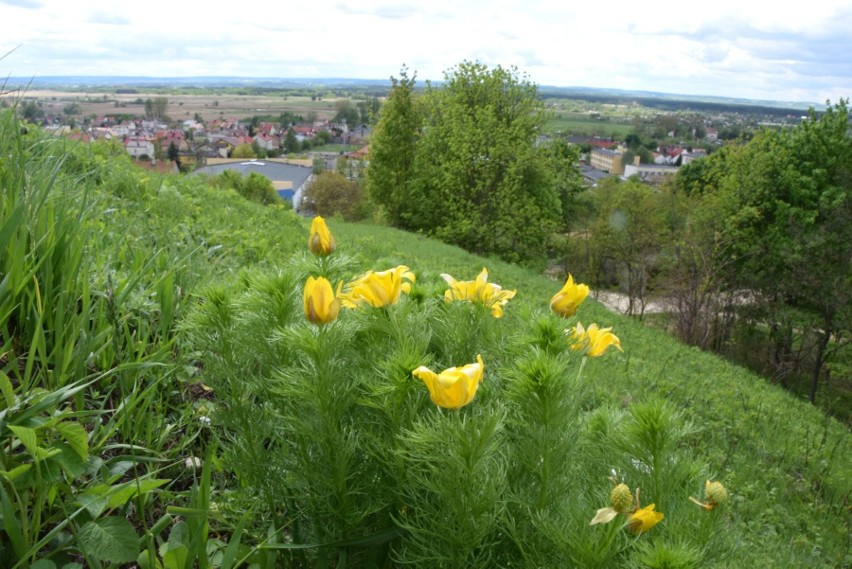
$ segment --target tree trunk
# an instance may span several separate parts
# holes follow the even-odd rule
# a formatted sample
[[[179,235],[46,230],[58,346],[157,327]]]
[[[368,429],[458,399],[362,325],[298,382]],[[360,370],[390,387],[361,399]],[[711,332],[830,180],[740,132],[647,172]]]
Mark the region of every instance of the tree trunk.
[[[809,395],[810,402],[814,404],[818,388],[820,376],[824,363],[826,350],[832,334],[832,314],[827,314],[825,318],[821,337],[817,347],[817,351],[812,372],[811,385]]]

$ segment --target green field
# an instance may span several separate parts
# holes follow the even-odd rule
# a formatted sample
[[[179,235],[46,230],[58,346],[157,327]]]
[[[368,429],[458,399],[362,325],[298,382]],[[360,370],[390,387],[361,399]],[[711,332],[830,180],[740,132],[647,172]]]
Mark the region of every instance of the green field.
[[[281,205],[261,206],[195,177],[159,176],[136,168],[119,147],[72,145],[21,129],[10,111],[0,112],[0,248],[0,363],[0,439],[6,449],[0,469],[0,567],[396,567],[849,567],[852,453],[848,428],[755,375],[586,299],[575,317],[562,318],[547,309],[551,297],[563,284],[537,273],[389,227],[327,220],[338,246],[330,257],[314,258],[306,250],[310,222]],[[321,328],[305,321],[303,292],[307,276],[326,275],[334,287],[365,272],[405,265],[417,276],[410,291],[385,308],[341,309],[335,321]],[[472,363],[479,354],[485,363],[483,381],[471,402],[457,411],[437,407],[412,371],[422,365],[437,371]],[[608,524],[589,525],[597,510],[609,505],[610,475],[640,492],[641,503],[666,514],[659,524],[638,536],[629,531],[627,513]],[[486,266],[492,283],[517,291],[498,320],[482,305],[444,301],[444,273],[470,281]],[[612,327],[623,348],[595,358],[571,349],[563,331],[579,322]],[[723,482],[729,499],[707,512],[688,498],[706,503],[705,480]]]
[[[626,135],[630,133],[633,127],[631,124],[605,120],[592,120],[557,114],[555,117],[548,122],[545,128],[546,132],[570,135],[605,137],[612,137],[616,139],[623,139]]]

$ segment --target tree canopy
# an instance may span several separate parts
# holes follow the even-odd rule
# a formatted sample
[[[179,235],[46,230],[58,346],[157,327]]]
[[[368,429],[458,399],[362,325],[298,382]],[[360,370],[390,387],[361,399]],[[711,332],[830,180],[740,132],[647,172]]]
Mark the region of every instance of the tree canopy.
[[[400,80],[395,79],[371,141],[370,168],[368,172],[368,186],[374,200],[384,208],[388,221],[399,227],[432,235],[477,253],[495,253],[510,261],[543,261],[548,237],[559,225],[562,211],[556,178],[551,169],[554,154],[535,144],[547,116],[536,96],[536,87],[514,68],[488,68],[480,63],[464,62],[445,73],[441,86],[428,85],[421,95],[414,94],[414,80],[403,67]]]

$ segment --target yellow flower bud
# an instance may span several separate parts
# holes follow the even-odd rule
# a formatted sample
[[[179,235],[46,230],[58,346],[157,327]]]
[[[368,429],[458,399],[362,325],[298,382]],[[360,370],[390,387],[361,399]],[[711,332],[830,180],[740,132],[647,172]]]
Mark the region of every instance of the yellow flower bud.
[[[308,243],[308,247],[311,253],[318,256],[327,256],[334,252],[336,245],[334,238],[325,223],[324,219],[317,215],[312,221]]]
[[[335,294],[328,280],[322,277],[316,278],[310,276],[307,281],[304,290],[304,309],[306,318],[311,322],[315,324],[321,325],[329,323],[335,320],[339,314],[340,303]],[[337,294],[339,295],[343,283],[339,283]]]

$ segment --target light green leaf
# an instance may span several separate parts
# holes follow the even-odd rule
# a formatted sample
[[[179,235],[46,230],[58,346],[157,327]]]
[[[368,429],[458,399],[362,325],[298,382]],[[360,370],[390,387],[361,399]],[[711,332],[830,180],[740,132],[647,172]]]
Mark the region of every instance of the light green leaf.
[[[139,481],[134,481],[129,484],[109,497],[109,507],[114,508],[119,507],[138,495],[145,494],[170,482],[170,479],[146,479]]]
[[[14,407],[15,399],[12,383],[5,372],[0,371],[0,391],[2,394],[6,404],[6,408]]]
[[[108,503],[107,499],[97,496],[89,494],[81,494],[76,502],[78,505],[84,507],[89,514],[94,518],[98,517],[106,510]]]
[[[36,430],[17,425],[8,425],[8,427],[22,443],[31,455],[35,456],[38,450],[43,450],[38,447]]]
[[[86,430],[81,424],[72,422],[61,422],[56,425],[55,428],[76,453],[85,461],[88,457],[88,434]]]
[[[56,569],[56,565],[53,561],[46,559],[41,559],[30,565],[29,564],[30,569]]]
[[[136,559],[138,552],[138,537],[132,525],[126,519],[115,517],[107,517],[83,525],[77,535],[77,540],[81,550],[95,559],[115,563],[129,563]]]
[[[160,547],[159,552],[163,560],[164,567],[168,569],[184,569],[189,555],[189,550],[185,543],[189,541],[185,522],[179,522],[172,528],[167,542]]]
[[[18,466],[9,471],[0,471],[0,476],[4,477],[10,481],[14,481],[15,479],[29,471],[32,466],[32,463],[26,463]]]

